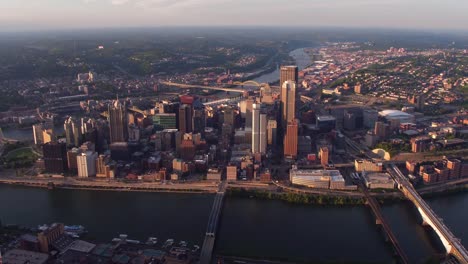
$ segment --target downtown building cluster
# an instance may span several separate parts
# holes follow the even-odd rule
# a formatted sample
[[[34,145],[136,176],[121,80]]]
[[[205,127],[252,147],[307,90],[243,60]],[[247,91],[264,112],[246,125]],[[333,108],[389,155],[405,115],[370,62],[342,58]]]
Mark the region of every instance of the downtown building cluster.
[[[57,133],[51,124],[45,123],[33,125],[33,132],[36,144],[42,147],[44,155],[36,164],[47,173],[82,177],[137,179],[150,181],[165,180],[178,180],[190,175],[200,175],[203,179],[220,180],[225,173],[228,180],[244,179],[270,181],[272,173],[269,169],[269,159],[277,157],[292,161],[306,157],[311,161],[318,157],[322,159],[325,168],[328,163],[328,156],[333,148],[326,142],[321,142],[317,154],[312,151],[312,140],[306,133],[302,133],[301,122],[297,117],[298,93],[298,66],[282,66],[280,70],[280,89],[273,89],[269,85],[263,86],[258,93],[246,93],[232,102],[216,104],[204,104],[203,99],[193,95],[183,94],[174,99],[158,101],[153,107],[144,110],[138,109],[130,99],[108,101],[107,106],[100,117],[66,117],[63,124],[63,133]],[[329,132],[335,128],[335,121],[334,117],[318,116],[314,130]]]

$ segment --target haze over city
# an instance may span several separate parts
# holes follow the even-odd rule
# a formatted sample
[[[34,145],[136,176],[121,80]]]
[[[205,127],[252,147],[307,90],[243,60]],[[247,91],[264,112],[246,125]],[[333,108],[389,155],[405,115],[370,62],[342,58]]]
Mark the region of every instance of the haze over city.
[[[448,0],[444,1],[430,0],[384,0],[380,1],[370,0],[297,0],[291,1],[269,0],[110,0],[14,0],[0,0],[0,31],[48,29],[91,28],[115,27],[120,28],[137,27],[184,26],[270,26],[356,27],[389,28],[439,30],[468,30],[468,19],[466,12],[468,5],[467,1]]]

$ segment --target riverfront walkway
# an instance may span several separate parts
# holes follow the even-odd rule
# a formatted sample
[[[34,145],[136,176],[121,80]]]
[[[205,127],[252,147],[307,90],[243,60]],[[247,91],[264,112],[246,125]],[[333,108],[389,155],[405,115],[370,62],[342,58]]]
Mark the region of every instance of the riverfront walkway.
[[[425,224],[431,226],[438,235],[445,247],[448,254],[451,254],[458,259],[459,263],[468,263],[468,252],[460,241],[450,230],[423,199],[408,180],[395,165],[392,164],[388,166],[388,170],[394,178],[398,185],[398,187],[409,200],[414,203],[421,215]]]
[[[216,232],[222,210],[222,208],[225,192],[227,185],[227,181],[222,181],[219,187],[219,189],[215,197],[213,206],[209,217],[208,222],[206,233],[203,245],[201,251],[200,260],[199,264],[207,264],[211,263],[212,256],[215,242]]]

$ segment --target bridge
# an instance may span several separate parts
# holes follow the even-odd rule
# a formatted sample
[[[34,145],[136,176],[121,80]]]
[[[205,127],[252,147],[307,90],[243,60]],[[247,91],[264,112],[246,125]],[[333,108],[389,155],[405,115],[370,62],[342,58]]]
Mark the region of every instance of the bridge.
[[[459,262],[464,264],[468,263],[468,252],[460,241],[450,230],[430,207],[421,197],[409,181],[394,164],[389,164],[387,167],[388,172],[393,176],[398,185],[398,187],[406,197],[408,199],[415,205],[422,217],[424,226],[425,225],[431,226],[432,228],[439,237],[445,248],[447,253],[453,255]]]
[[[173,86],[184,89],[199,89],[216,90],[228,92],[233,92],[242,93],[254,90],[269,85],[265,83],[258,83],[254,81],[239,82],[235,82],[231,85],[242,86],[246,86],[247,88],[246,89],[236,88],[221,87],[211,86],[200,85],[186,84],[177,83],[164,81],[161,81],[160,84],[169,86]],[[275,87],[273,86],[269,88],[279,89],[279,87]]]
[[[372,210],[376,219],[376,224],[381,225],[386,235],[386,237],[392,244],[396,254],[400,259],[402,263],[410,263],[408,258],[391,229],[383,215],[379,204],[377,200],[372,196],[370,194],[367,188],[361,179],[358,185],[360,189],[365,196],[367,203]]]
[[[199,264],[207,264],[211,263],[212,256],[215,242],[215,235],[219,221],[220,216],[222,211],[222,208],[225,192],[227,185],[227,181],[222,181],[220,185],[217,193],[216,193],[212,209],[209,218],[205,237],[201,251],[200,260]]]

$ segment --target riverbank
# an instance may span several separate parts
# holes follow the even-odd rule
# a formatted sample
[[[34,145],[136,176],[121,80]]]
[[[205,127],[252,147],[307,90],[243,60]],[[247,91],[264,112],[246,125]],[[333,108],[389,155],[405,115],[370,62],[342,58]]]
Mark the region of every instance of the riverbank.
[[[463,185],[443,186],[442,188],[434,190],[426,191],[419,191],[419,192],[423,198],[432,198],[447,195],[457,194],[459,193],[468,192],[468,184],[461,184]]]
[[[329,194],[303,193],[291,192],[276,192],[265,190],[248,188],[234,188],[230,187],[227,191],[228,196],[244,198],[267,200],[278,200],[293,204],[298,204],[346,206],[365,205],[367,200],[362,196],[352,195],[354,196],[348,196]],[[374,192],[370,194],[375,197],[378,202],[383,205],[403,202],[407,200],[401,192],[378,193]],[[431,198],[464,192],[468,191],[468,185],[460,186],[456,185],[454,186],[450,186],[445,189],[440,189],[427,193],[421,194],[425,198]]]
[[[191,193],[215,193],[217,190],[217,184],[209,183],[188,183],[166,184],[158,182],[159,183],[129,183],[113,181],[106,182],[102,181],[84,181],[67,178],[56,179],[58,178],[25,179],[19,178],[0,178],[0,184],[4,184],[51,189],[74,189],[81,190],[104,191],[129,192],[154,192]]]
[[[100,191],[133,192],[190,193],[216,193],[218,188],[218,182],[205,181],[176,183],[170,182],[127,182],[115,180],[91,180],[79,179],[75,177],[62,177],[58,178],[48,177],[24,177],[4,176],[0,178],[0,184],[6,184],[51,189],[70,189]],[[360,192],[350,192],[310,189],[298,191],[281,188],[271,184],[263,184],[255,182],[241,182],[239,183],[233,183],[228,186],[227,194],[236,197],[253,198],[267,200],[279,200],[295,204],[336,205],[360,205],[365,204],[365,196]],[[458,182],[448,182],[442,185],[424,187],[417,190],[425,198],[429,198],[468,191],[468,179]],[[381,204],[385,204],[406,201],[405,197],[396,189],[392,191],[383,192],[377,191],[370,192]]]
[[[234,188],[229,188],[226,193],[229,196],[245,198],[252,198],[266,200],[279,200],[294,204],[304,204],[327,205],[361,205],[365,203],[365,199],[362,197],[356,197],[336,196],[309,194],[302,193],[284,192],[277,192],[265,191],[256,189]]]

